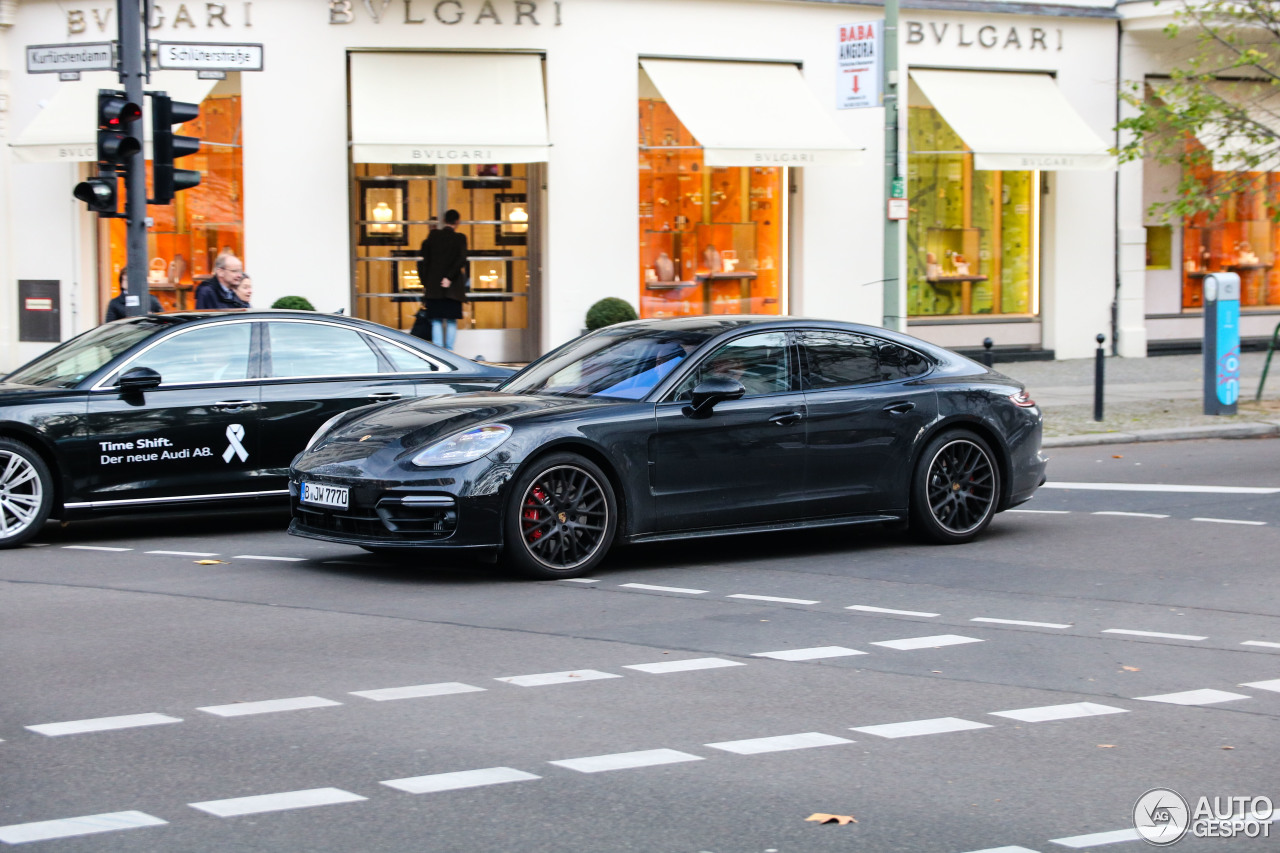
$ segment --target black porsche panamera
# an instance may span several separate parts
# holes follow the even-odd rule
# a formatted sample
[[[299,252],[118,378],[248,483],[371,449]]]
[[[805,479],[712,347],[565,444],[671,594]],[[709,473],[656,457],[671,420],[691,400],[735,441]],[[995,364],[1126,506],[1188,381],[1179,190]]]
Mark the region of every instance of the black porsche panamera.
[[[526,576],[563,579],[591,572],[613,544],[860,523],[908,523],[922,538],[942,543],[965,543],[981,533],[996,513],[1028,500],[1045,479],[1041,413],[1020,383],[961,356],[908,336],[868,326],[784,317],[711,316],[622,323],[581,337],[542,357],[496,389],[439,400],[416,400],[340,414],[319,430],[291,467],[292,534],[357,545],[374,552],[447,549],[504,558]]]

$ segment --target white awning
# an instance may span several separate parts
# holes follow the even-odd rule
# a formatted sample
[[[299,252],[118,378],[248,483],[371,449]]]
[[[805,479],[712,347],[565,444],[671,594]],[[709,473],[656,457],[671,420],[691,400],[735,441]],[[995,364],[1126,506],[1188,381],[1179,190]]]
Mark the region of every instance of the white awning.
[[[91,162],[97,159],[97,98],[99,89],[119,89],[119,79],[114,73],[84,74],[81,80],[59,83],[57,92],[36,117],[10,145],[18,162]],[[201,80],[191,71],[153,71],[150,82],[145,85],[147,91],[164,91],[175,100],[200,104],[218,82],[213,80]],[[150,139],[149,112],[142,119],[146,141]]]
[[[1116,158],[1108,152],[1109,144],[1099,137],[1070,104],[1049,74],[911,69],[909,73],[913,81],[974,154],[974,167],[979,170],[1103,170],[1116,168]]]
[[[857,164],[862,150],[856,147],[836,125],[805,82],[798,67],[789,64],[653,59],[642,59],[640,65],[672,110],[703,148],[707,167],[840,165]]]
[[[511,163],[546,162],[549,153],[542,60],[538,55],[483,53],[351,53],[351,142],[354,163]]]

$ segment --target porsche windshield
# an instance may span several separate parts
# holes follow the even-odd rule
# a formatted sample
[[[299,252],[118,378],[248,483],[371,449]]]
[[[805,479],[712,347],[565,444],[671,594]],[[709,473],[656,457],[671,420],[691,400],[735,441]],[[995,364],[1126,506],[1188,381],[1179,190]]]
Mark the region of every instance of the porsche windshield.
[[[642,398],[712,335],[703,330],[640,329],[621,327],[585,337],[568,344],[509,380],[498,390],[515,393],[631,399],[637,400]]]
[[[171,321],[153,317],[146,317],[134,322],[105,324],[85,333],[50,351],[6,377],[6,381],[15,384],[64,388],[73,387],[90,375],[136,344],[154,335],[158,331],[171,325]]]

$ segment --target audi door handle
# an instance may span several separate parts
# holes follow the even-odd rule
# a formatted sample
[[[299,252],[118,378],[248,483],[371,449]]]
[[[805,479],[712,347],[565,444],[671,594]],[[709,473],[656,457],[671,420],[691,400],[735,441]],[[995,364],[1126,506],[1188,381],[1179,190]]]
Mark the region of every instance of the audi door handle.
[[[396,392],[376,392],[368,395],[368,399],[376,401],[387,401],[400,399],[402,395]]]
[[[793,411],[774,415],[768,419],[772,423],[781,426],[787,426],[797,424],[803,417],[803,413]]]
[[[223,401],[213,404],[213,407],[219,409],[239,409],[249,407],[253,405],[253,401],[245,400],[240,400],[236,401]]]
[[[915,403],[905,401],[892,404],[882,410],[891,414],[905,414],[911,411],[915,408]]]

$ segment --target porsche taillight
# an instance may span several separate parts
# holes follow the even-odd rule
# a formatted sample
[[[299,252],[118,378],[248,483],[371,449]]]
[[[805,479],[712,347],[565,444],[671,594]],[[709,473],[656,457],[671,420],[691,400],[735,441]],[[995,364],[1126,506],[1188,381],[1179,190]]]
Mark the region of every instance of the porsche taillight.
[[[1017,406],[1024,408],[1030,408],[1036,405],[1035,401],[1031,397],[1025,389],[1017,393],[1009,396],[1010,401]]]

